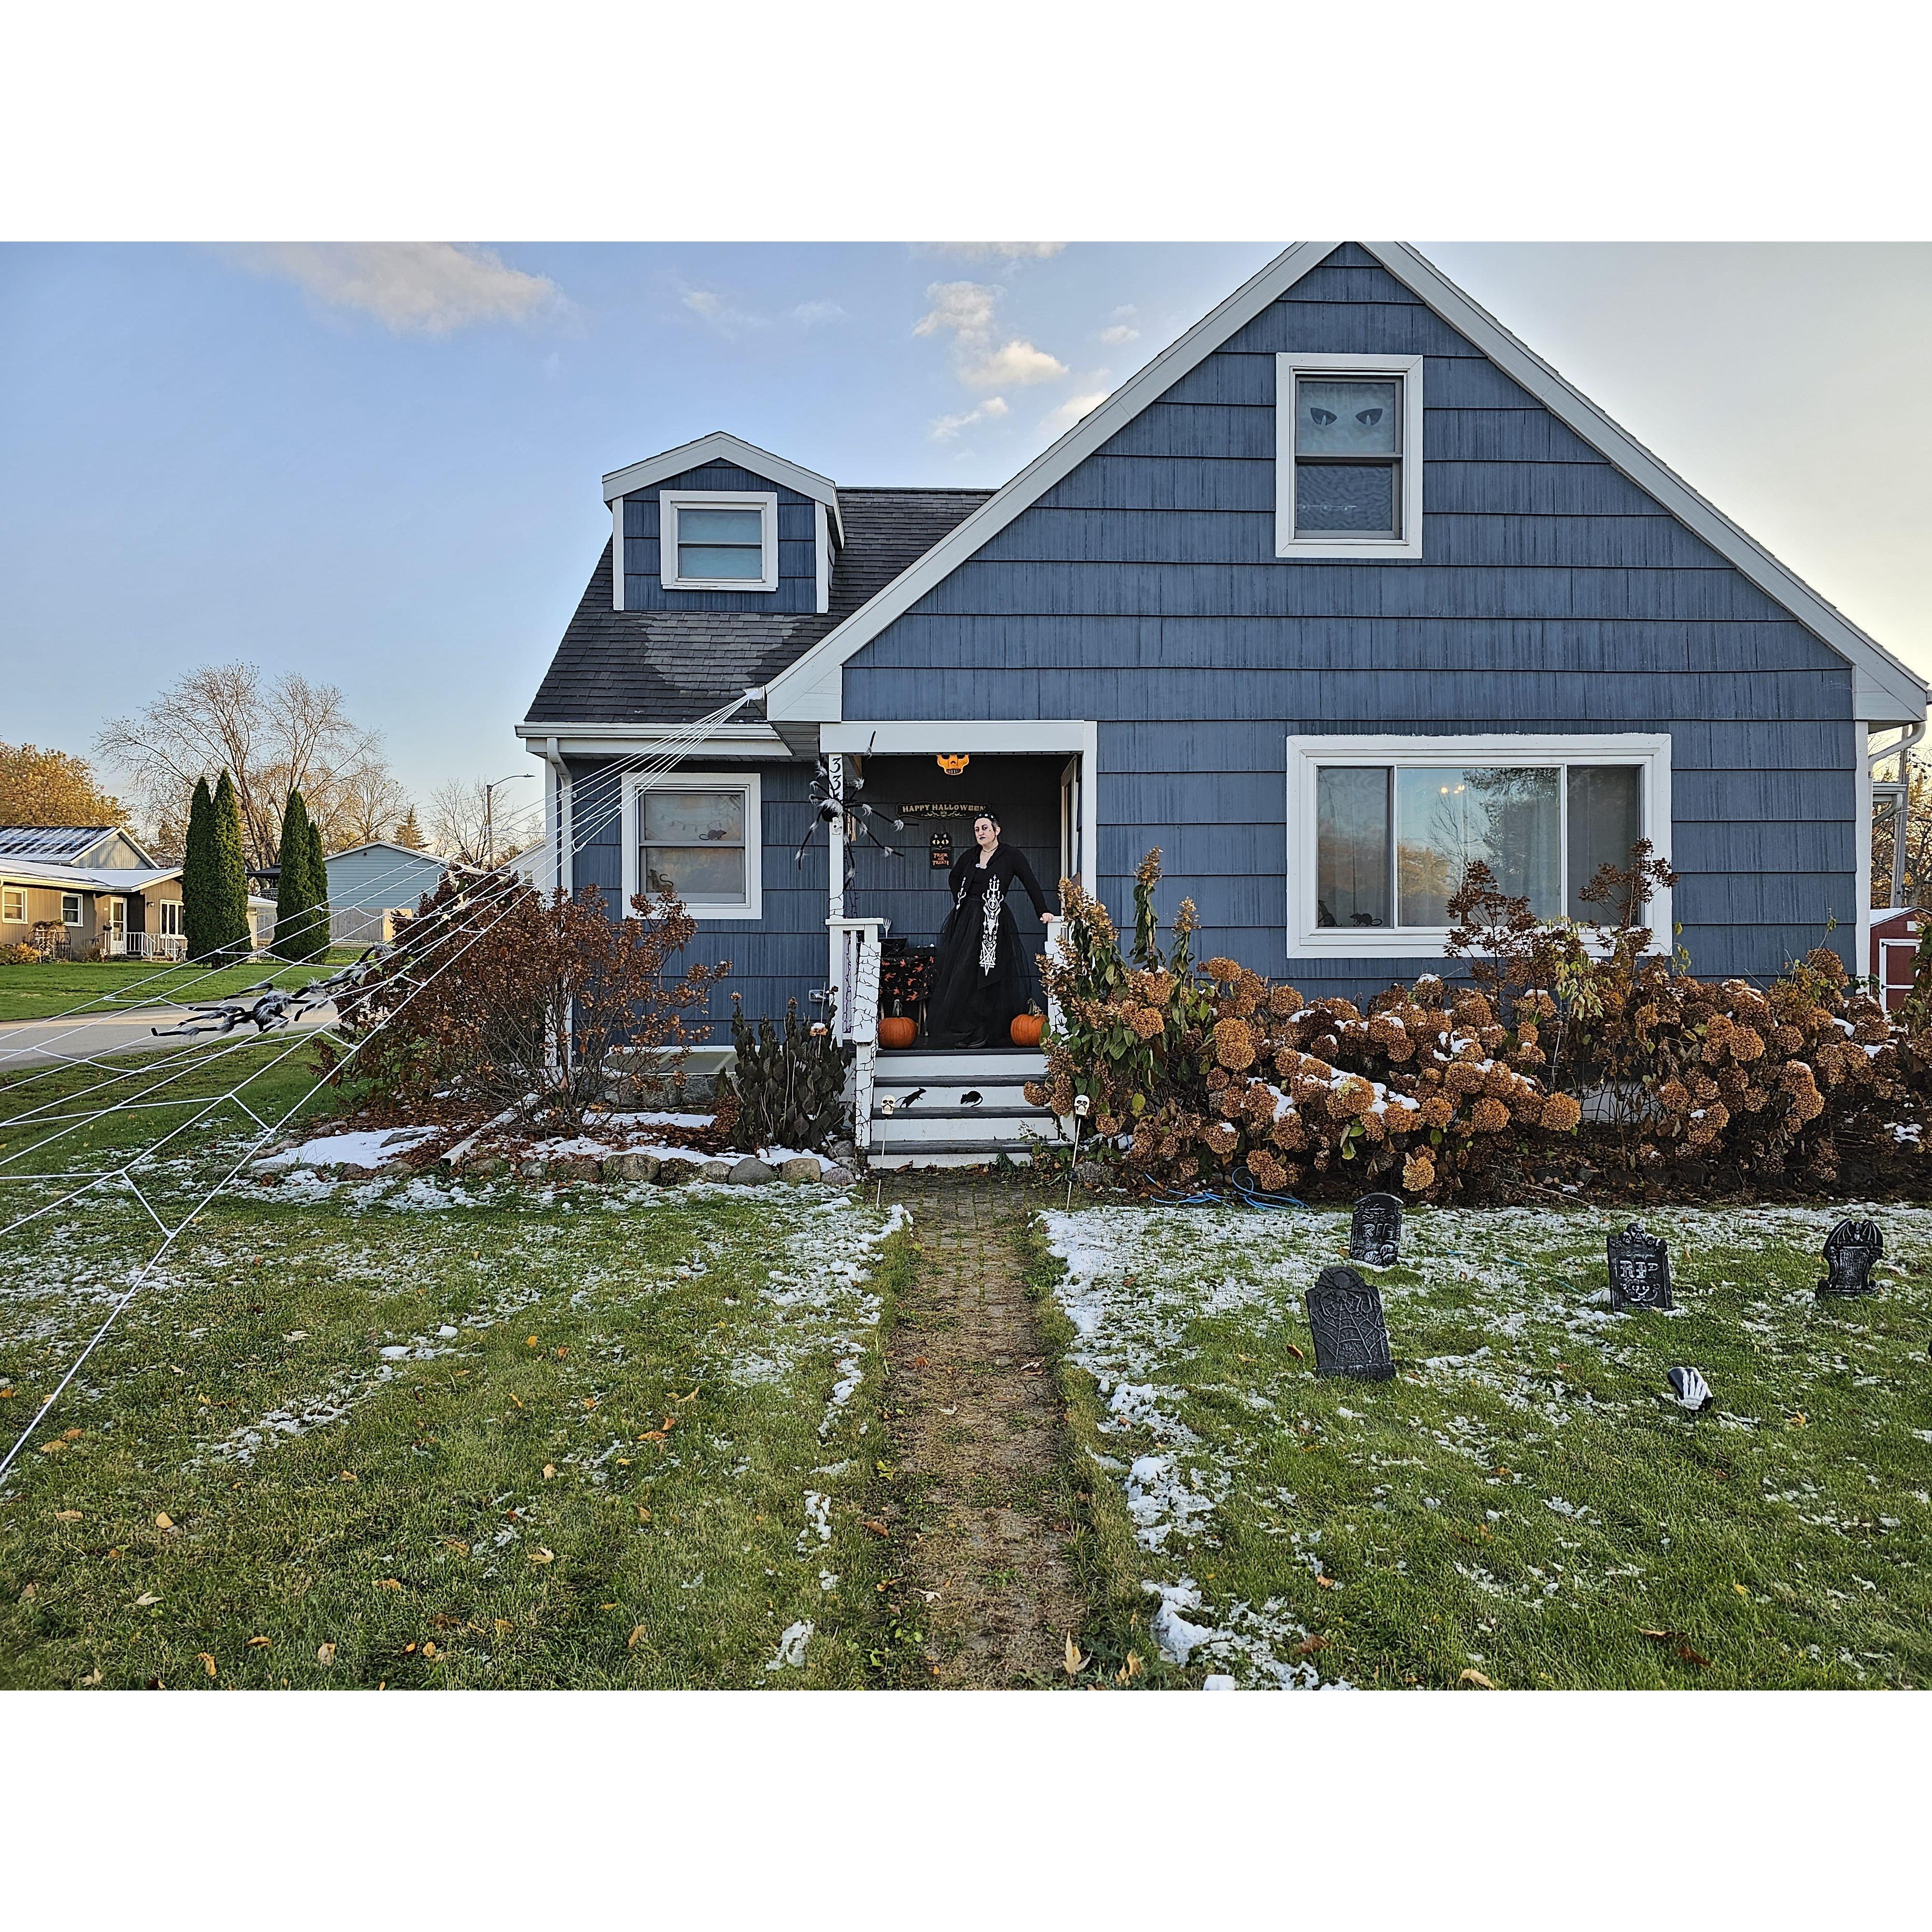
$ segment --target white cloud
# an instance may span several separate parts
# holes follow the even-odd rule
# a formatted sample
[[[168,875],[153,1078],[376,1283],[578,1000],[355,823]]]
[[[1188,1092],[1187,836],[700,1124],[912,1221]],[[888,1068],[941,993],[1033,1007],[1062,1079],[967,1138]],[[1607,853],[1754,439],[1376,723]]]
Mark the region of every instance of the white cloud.
[[[1105,400],[1111,392],[1104,390],[1069,398],[1050,412],[1042,420],[1042,426],[1060,433],[1069,429]]]
[[[1130,343],[1138,339],[1140,332],[1130,326],[1122,323],[1110,326],[1100,332],[1099,339],[1102,344],[1114,346]]]
[[[934,440],[949,440],[964,429],[978,422],[1004,417],[1008,412],[1008,405],[1002,397],[996,395],[986,399],[970,411],[933,418],[929,426],[929,434]]]
[[[933,252],[956,256],[969,260],[999,260],[1015,262],[1051,260],[1063,251],[1067,244],[1063,242],[952,242],[925,244]]]
[[[808,328],[842,318],[845,313],[840,304],[830,301],[815,300],[796,304],[787,312],[788,319],[800,326]]]
[[[242,248],[238,257],[257,272],[285,277],[323,302],[373,315],[394,332],[439,335],[481,324],[526,322],[568,306],[560,289],[546,278],[514,268],[488,248],[442,242],[274,244]]]
[[[968,388],[986,388],[1027,386],[1058,379],[1070,373],[1066,365],[1024,338],[1012,338],[995,346],[993,334],[996,304],[1005,291],[998,285],[962,281],[929,284],[926,293],[931,308],[914,327],[916,335],[949,333],[952,336],[956,374]]]
[[[766,317],[736,309],[714,291],[690,288],[680,283],[680,300],[683,306],[699,316],[722,334],[731,338],[751,330],[769,326]]]

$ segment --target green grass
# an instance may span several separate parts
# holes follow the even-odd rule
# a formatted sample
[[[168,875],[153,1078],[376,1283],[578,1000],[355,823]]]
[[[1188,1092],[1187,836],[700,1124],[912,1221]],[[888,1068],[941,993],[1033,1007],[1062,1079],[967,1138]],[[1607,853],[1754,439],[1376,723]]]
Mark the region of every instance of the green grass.
[[[90,1015],[151,1005],[177,998],[192,1001],[220,998],[269,978],[278,986],[300,986],[331,966],[350,962],[358,955],[338,950],[325,962],[277,968],[272,962],[259,960],[212,970],[205,964],[186,964],[170,967],[146,960],[86,962],[52,961],[23,965],[0,965],[0,1022],[49,1018],[80,1007]]]
[[[879,1372],[876,1298],[844,1272],[877,1261],[878,1214],[813,1191],[770,1189],[748,1198],[640,1188],[466,1186],[400,1179],[354,1186],[302,1180],[220,1196],[190,1227],[0,1485],[0,1685],[304,1688],[859,1685],[880,1673],[879,1540],[862,1529]],[[136,1202],[99,1192],[12,1233],[0,1317],[0,1431],[10,1444],[158,1236]],[[166,1219],[233,1156],[232,1114],[152,1176]],[[69,1166],[90,1172],[134,1132],[121,1116]],[[767,1670],[788,1626],[812,1623],[802,1667]],[[261,1084],[289,1103],[304,1082],[299,1054]],[[0,1190],[0,1219],[46,1190],[33,1180]]]
[[[1173,1613],[1204,1633],[1169,1679],[1453,1687],[1476,1671],[1500,1688],[1924,1686],[1932,1681],[1932,1411],[1925,1348],[1932,1330],[1932,1213],[1880,1208],[1888,1258],[1877,1294],[1845,1304],[1814,1300],[1825,1210],[1652,1210],[1647,1224],[1671,1240],[1679,1312],[1609,1315],[1601,1220],[1522,1210],[1412,1214],[1402,1266],[1379,1275],[1399,1374],[1381,1384],[1316,1378],[1302,1295],[1319,1267],[1345,1257],[1346,1217],[1117,1208],[1048,1218],[1053,1249],[1075,1263],[1060,1282],[1067,1354],[1087,1397],[1069,1402],[1074,1436],[1104,1492],[1091,1540],[1102,1598],[1150,1644],[1149,1582],[1172,1592]],[[1694,1419],[1667,1399],[1666,1371],[1678,1363],[1700,1367],[1715,1394],[1714,1408]]]

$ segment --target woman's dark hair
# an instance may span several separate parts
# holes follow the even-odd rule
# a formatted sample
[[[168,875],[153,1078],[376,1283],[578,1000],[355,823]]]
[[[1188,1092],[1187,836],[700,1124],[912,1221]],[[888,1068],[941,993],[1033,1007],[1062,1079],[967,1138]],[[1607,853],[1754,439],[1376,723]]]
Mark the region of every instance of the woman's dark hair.
[[[1000,814],[994,808],[986,807],[980,809],[974,814],[974,823],[982,818],[990,820],[994,826],[997,830],[1003,830],[1003,822]]]

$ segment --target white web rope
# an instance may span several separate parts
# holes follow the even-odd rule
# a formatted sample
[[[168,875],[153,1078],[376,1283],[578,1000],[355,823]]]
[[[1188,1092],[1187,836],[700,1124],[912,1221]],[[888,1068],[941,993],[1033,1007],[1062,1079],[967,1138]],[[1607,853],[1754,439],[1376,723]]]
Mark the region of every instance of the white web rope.
[[[460,910],[472,914],[495,890],[503,893],[502,908],[473,932],[452,926],[418,950],[408,942],[381,950],[376,965],[404,952],[403,979],[414,981],[402,999],[386,1006],[355,1040],[346,1042],[332,1027],[306,1030],[229,1090],[207,1099],[188,1119],[143,1146],[118,1167],[87,1176],[18,1176],[51,1182],[82,1177],[85,1184],[0,1228],[2,1235],[112,1180],[134,1195],[161,1233],[159,1242],[0,1462],[2,1478],[121,1315],[180,1237],[213,1200],[256,1157],[260,1150],[428,986],[509,915],[520,897],[515,875],[491,872],[480,883],[477,894],[442,910],[452,918]],[[241,1108],[260,1130],[235,1162],[171,1228],[132,1172],[217,1108],[232,1104]],[[610,795],[565,844],[560,830],[558,853],[572,858],[623,812],[626,776],[635,775],[646,789],[664,777],[754,694],[748,692],[640,754],[598,767],[586,782],[610,786]],[[266,1122],[240,1097],[243,1090],[302,1048],[331,1035],[346,1050],[326,1073],[272,1122]],[[92,1112],[93,1120],[146,1106],[152,1094],[220,1055],[210,1054],[136,1095]],[[430,956],[460,940],[463,943],[424,977],[415,976]],[[0,1130],[10,1127],[38,1110],[0,1122]],[[257,1043],[259,1036],[230,1043],[236,1047]],[[194,1106],[191,1100],[158,1104]],[[27,1152],[50,1144],[52,1136]]]

